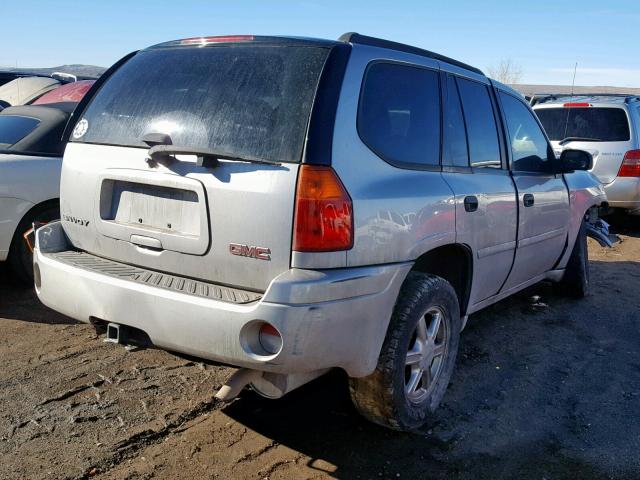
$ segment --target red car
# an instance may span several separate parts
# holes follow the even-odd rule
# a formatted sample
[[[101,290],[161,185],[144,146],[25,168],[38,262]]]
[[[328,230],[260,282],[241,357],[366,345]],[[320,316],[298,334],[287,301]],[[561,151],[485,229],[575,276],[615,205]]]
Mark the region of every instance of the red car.
[[[76,103],[81,100],[96,80],[83,80],[66,84],[46,93],[31,104],[37,105],[66,102],[72,102]]]

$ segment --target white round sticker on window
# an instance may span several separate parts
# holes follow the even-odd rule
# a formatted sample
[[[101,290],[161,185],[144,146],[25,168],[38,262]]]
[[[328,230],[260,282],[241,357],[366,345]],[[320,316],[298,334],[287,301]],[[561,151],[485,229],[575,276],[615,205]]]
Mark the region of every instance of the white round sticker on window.
[[[76,125],[73,131],[73,138],[78,139],[85,135],[88,129],[88,121],[85,119],[81,119]]]

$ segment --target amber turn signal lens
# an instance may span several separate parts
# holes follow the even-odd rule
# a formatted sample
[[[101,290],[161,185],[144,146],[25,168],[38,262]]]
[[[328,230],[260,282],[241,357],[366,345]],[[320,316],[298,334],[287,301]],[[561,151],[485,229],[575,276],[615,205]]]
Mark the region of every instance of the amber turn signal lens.
[[[296,194],[295,208],[293,250],[304,252],[317,252],[347,250],[353,246],[353,226],[352,201],[344,186],[335,172],[331,167],[323,166],[301,165],[299,173]]]

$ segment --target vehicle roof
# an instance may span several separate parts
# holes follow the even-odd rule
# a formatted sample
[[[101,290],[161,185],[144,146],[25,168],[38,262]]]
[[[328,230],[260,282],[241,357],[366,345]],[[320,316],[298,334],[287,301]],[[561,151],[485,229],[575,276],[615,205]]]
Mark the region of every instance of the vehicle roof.
[[[491,79],[491,82],[494,87],[504,91],[524,100],[525,100],[526,97],[521,93],[511,87],[510,86],[493,79]]]
[[[592,94],[550,94],[546,95],[542,94],[537,94],[533,96],[533,108],[543,108],[558,107],[568,103],[573,103],[582,102],[591,104],[594,107],[622,107],[636,102],[640,102],[640,96],[636,95],[614,94],[604,94],[594,93]]]
[[[480,69],[443,55],[413,46],[401,43],[363,35],[353,32],[348,32],[339,37],[339,41],[354,44],[360,44],[400,51],[426,57],[445,62],[450,64],[473,72],[484,76],[484,74]]]
[[[346,43],[365,45],[394,50],[426,57],[445,62],[450,64],[473,72],[480,75],[484,76],[483,72],[477,68],[437,53],[410,45],[359,34],[354,32],[344,33],[338,40],[330,40],[304,37],[282,36],[264,36],[244,35],[210,36],[195,37],[165,42],[148,47],[150,49],[185,46],[211,46],[232,43],[246,43],[244,42],[302,45],[333,46]]]
[[[56,104],[40,105],[25,105],[8,107],[0,112],[0,117],[9,116],[22,116],[36,119],[40,121],[38,126],[26,136],[8,148],[0,150],[0,153],[22,153],[56,155],[61,155],[63,150],[62,140],[62,134],[67,122],[77,103],[65,102]]]
[[[95,82],[95,80],[82,80],[75,82],[66,84],[58,87],[46,93],[31,104],[33,105],[54,104],[64,102],[79,102]]]
[[[31,101],[50,90],[60,85],[60,82],[50,77],[20,77],[0,86],[0,100],[7,102],[11,105],[22,105]]]
[[[191,47],[214,46],[228,44],[247,44],[251,43],[270,44],[310,45],[325,46],[331,46],[339,44],[341,42],[329,40],[307,37],[283,36],[242,35],[226,35],[224,36],[205,36],[185,38],[159,43],[146,48],[145,50],[152,49],[172,47]]]

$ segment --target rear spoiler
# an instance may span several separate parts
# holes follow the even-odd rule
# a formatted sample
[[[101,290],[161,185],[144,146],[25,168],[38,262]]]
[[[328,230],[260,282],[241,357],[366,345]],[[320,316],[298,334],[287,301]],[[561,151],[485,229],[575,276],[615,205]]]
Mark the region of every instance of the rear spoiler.
[[[540,103],[544,103],[548,101],[558,100],[562,98],[567,98],[572,99],[588,97],[609,97],[624,98],[627,104],[633,101],[640,101],[640,95],[635,94],[615,93],[574,93],[573,94],[569,93],[541,93],[533,94],[530,98],[530,105],[533,106]]]

